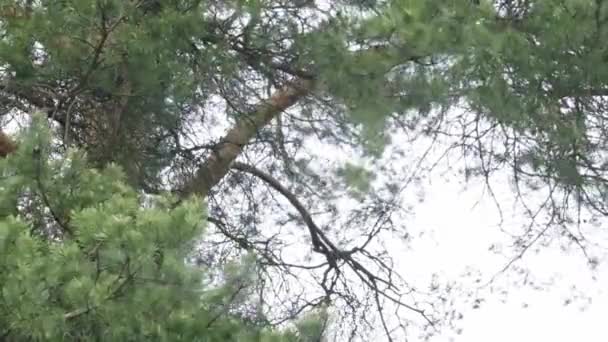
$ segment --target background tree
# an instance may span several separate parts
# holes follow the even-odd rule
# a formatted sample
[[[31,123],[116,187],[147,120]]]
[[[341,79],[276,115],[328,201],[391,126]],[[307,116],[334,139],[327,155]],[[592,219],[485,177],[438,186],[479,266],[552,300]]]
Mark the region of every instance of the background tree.
[[[395,274],[382,240],[408,234],[399,223],[403,215],[402,192],[414,177],[395,168],[391,158],[399,157],[400,146],[386,150],[393,136],[456,136],[467,165],[466,174],[488,180],[496,170],[512,169],[514,189],[528,210],[531,225],[513,237],[517,249],[513,260],[519,259],[534,244],[556,235],[586,250],[585,237],[569,228],[583,213],[592,217],[606,216],[606,127],[603,117],[606,83],[602,42],[606,10],[601,1],[411,1],[156,1],[71,0],[67,1],[1,2],[3,27],[0,57],[4,64],[1,105],[6,113],[45,111],[56,129],[54,151],[61,154],[70,145],[86,149],[89,162],[99,167],[114,161],[124,168],[130,184],[148,195],[167,190],[184,199],[193,194],[207,199],[212,234],[202,245],[198,263],[207,265],[222,264],[246,251],[256,251],[257,293],[273,324],[295,316],[303,310],[332,300],[353,323],[348,328],[377,324],[367,313],[370,307],[380,308],[378,319],[388,335],[411,320],[427,324],[450,323],[451,314],[443,314],[441,296],[426,296]],[[546,198],[536,207],[528,207],[525,192],[537,188]],[[325,158],[313,149],[347,152],[353,159]],[[47,223],[46,236],[66,238],[56,222]],[[400,323],[388,322],[384,315],[396,305]],[[420,319],[401,315],[414,311]],[[311,253],[301,258],[304,246]]]

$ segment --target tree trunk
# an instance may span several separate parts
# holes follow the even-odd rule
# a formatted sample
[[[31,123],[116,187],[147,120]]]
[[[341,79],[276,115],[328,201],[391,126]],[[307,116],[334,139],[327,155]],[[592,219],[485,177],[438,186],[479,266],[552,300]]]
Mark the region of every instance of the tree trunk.
[[[242,151],[244,147],[262,127],[266,126],[276,116],[296,103],[313,89],[314,81],[306,79],[298,79],[275,92],[270,98],[257,105],[256,109],[250,113],[243,114],[221,140],[214,152],[202,163],[194,176],[186,185],[184,189],[184,196],[197,195],[203,197],[207,197],[211,188],[218,184],[228,172],[232,163]]]
[[[0,131],[0,157],[4,158],[5,157],[16,150],[16,146],[15,144],[10,137],[7,136],[4,132]]]

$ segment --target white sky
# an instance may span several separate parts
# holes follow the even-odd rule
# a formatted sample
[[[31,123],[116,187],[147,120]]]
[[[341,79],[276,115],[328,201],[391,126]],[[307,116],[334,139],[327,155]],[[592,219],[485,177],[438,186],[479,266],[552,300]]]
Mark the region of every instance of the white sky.
[[[492,188],[501,205],[503,222],[499,227],[500,215],[495,203],[488,195],[482,180],[473,178],[467,183],[463,174],[458,172],[463,166],[462,162],[454,162],[460,151],[455,151],[449,163],[441,162],[431,174],[420,173],[424,180],[421,186],[409,185],[404,194],[407,204],[412,204],[411,216],[399,223],[414,237],[407,243],[396,239],[388,247],[399,274],[419,288],[428,286],[433,273],[439,274],[439,281],[455,281],[461,283],[464,291],[473,291],[479,288],[474,276],[462,276],[471,268],[479,270],[484,285],[516,254],[508,246],[514,241],[501,231],[519,231],[531,222],[523,213],[521,206],[515,204],[515,198],[508,173],[500,173],[491,178]],[[603,225],[599,227],[588,225],[581,227],[587,237],[601,247],[589,248],[590,253],[600,260],[600,265],[592,271],[581,252],[575,245],[564,251],[556,244],[547,247],[539,246],[539,253],[532,247],[516,265],[530,270],[528,280],[536,284],[520,286],[523,277],[508,271],[498,276],[492,284],[495,290],[490,292],[491,286],[479,289],[479,297],[485,299],[480,308],[474,309],[469,305],[455,307],[465,315],[459,326],[463,329],[460,335],[449,330],[430,339],[434,342],[500,342],[504,341],[533,342],[541,341],[562,342],[577,340],[592,342],[608,341],[608,328],[603,324],[608,316],[608,267],[604,262],[608,255],[608,232],[602,232]],[[405,147],[405,159],[394,160],[395,168],[411,173],[413,162],[427,149],[430,139],[421,138],[412,144],[405,141],[394,142]],[[321,151],[314,160],[320,164],[354,159],[343,150],[312,141],[306,144],[312,151]],[[443,142],[428,157],[428,164],[433,163],[451,142]],[[532,209],[536,209],[532,202],[541,200],[542,190],[525,199]],[[488,250],[492,244],[502,246],[503,256]],[[408,341],[418,341],[416,334],[411,334]],[[450,166],[453,171],[445,172]],[[384,334],[379,331],[378,339]]]
[[[430,340],[435,341],[477,342],[486,341],[500,342],[504,341],[533,342],[541,341],[562,342],[571,341],[602,342],[608,340],[608,327],[605,323],[608,316],[608,267],[603,263],[592,273],[578,249],[573,248],[567,253],[551,247],[541,250],[541,254],[529,253],[518,263],[531,269],[531,274],[544,288],[539,290],[523,287],[508,286],[508,282],[514,274],[507,274],[497,279],[497,284],[508,287],[509,293],[505,296],[497,293],[483,296],[490,301],[482,303],[481,309],[460,308],[464,314],[462,334],[445,333]],[[488,247],[493,243],[502,241],[508,243],[498,227],[499,217],[495,204],[487,196],[476,205],[483,193],[483,185],[478,179],[465,186],[464,176],[453,173],[443,176],[436,172],[426,180],[424,201],[415,206],[413,217],[406,225],[417,231],[425,231],[424,236],[413,239],[410,251],[398,250],[403,247],[394,246],[394,257],[405,259],[399,269],[403,276],[416,276],[423,279],[433,272],[443,273],[447,279],[458,279],[469,265],[481,269],[484,282],[502,268],[507,260],[488,251]],[[503,228],[518,228],[526,219],[517,214],[510,214],[513,197],[506,177],[498,177],[492,187],[498,196],[502,197],[504,218]],[[565,306],[564,301],[577,291],[592,298],[590,304],[584,297]],[[602,235],[590,233],[589,237],[601,239]],[[417,341],[413,335],[410,341]],[[602,261],[605,256],[598,255]]]

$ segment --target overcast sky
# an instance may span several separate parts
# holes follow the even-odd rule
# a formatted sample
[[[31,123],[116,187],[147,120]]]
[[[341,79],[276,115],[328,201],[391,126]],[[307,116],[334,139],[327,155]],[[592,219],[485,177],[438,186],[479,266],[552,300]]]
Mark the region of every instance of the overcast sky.
[[[488,299],[478,310],[467,307],[460,308],[464,314],[462,335],[446,333],[435,338],[431,341],[482,342],[542,341],[561,342],[572,341],[603,342],[608,339],[606,320],[608,313],[608,267],[602,262],[595,271],[591,271],[579,249],[573,247],[568,251],[562,251],[556,246],[541,249],[539,255],[532,251],[517,264],[528,267],[532,273],[530,277],[540,288],[509,286],[510,282],[522,279],[509,272],[497,278],[496,284],[511,289],[507,295],[496,293],[484,296]],[[509,241],[499,228],[500,217],[496,206],[484,190],[483,184],[479,179],[465,183],[464,176],[455,171],[442,174],[447,165],[442,165],[424,183],[424,200],[413,207],[412,216],[405,224],[414,231],[426,233],[413,240],[408,251],[398,251],[404,247],[394,246],[394,255],[404,260],[400,269],[403,276],[414,273],[423,280],[432,271],[444,274],[446,279],[467,279],[459,276],[470,266],[481,269],[484,280],[488,280],[507,263]],[[514,196],[506,175],[494,178],[493,189],[502,204],[503,218],[502,227],[506,230],[516,230],[528,221],[513,205]],[[595,227],[589,225],[582,227],[589,238],[607,247],[605,235]],[[491,244],[502,242],[506,256],[496,255],[487,250]],[[601,248],[596,248],[592,252],[602,261],[606,259]],[[420,150],[423,144],[411,148]],[[568,305],[564,305],[568,299],[573,300]]]

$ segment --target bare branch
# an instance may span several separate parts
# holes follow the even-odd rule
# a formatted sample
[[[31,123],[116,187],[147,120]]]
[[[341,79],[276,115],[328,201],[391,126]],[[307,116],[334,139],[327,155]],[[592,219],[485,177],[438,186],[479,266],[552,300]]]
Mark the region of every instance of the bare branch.
[[[338,263],[343,262],[348,265],[361,281],[378,296],[385,298],[410,310],[419,314],[433,327],[434,321],[422,310],[403,302],[387,291],[398,291],[390,276],[392,272],[391,268],[385,264],[379,265],[383,270],[387,271],[389,275],[388,280],[377,275],[352,256],[357,253],[365,256],[369,259],[376,260],[360,246],[347,250],[342,250],[335,246],[314,221],[311,215],[304,206],[293,193],[283,186],[280,182],[270,175],[265,172],[254,167],[240,162],[234,162],[230,168],[240,171],[248,173],[260,179],[266,183],[272,188],[282,194],[296,209],[302,217],[310,232],[313,242],[313,250],[325,256],[328,262],[328,267],[324,274],[322,285],[327,292],[331,295],[333,286],[328,287],[323,286],[330,280],[329,274],[332,269],[335,273],[334,277],[338,277],[341,273]],[[379,285],[384,285],[387,289],[382,289]]]

